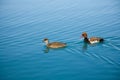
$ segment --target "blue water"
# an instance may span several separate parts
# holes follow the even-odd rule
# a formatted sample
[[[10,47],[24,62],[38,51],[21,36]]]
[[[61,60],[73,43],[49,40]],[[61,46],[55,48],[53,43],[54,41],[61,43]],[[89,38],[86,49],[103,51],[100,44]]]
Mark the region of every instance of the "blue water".
[[[0,0],[0,80],[120,80],[120,0]],[[89,37],[96,36],[105,38],[105,42],[100,44],[90,45],[84,44],[82,38],[80,38],[82,32],[87,32]],[[45,45],[42,41],[44,38],[48,38],[52,42],[56,41],[63,42],[67,43],[67,47],[59,49],[47,49]]]

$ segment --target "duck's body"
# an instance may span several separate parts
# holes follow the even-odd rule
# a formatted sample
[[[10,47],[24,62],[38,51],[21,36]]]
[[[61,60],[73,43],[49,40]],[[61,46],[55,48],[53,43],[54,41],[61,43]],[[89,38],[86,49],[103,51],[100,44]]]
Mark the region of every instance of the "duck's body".
[[[44,39],[44,43],[45,42],[47,47],[50,48],[61,48],[66,46],[66,44],[64,43],[59,42],[55,42],[49,43],[49,40],[48,39]]]
[[[64,43],[57,42],[53,42],[48,44],[47,43],[47,47],[52,48],[58,48],[65,47],[67,45]]]
[[[105,40],[103,38],[97,37],[93,37],[89,38],[88,39],[87,34],[88,33],[84,32],[82,33],[82,37],[84,37],[84,42],[92,44],[97,43],[103,42]]]

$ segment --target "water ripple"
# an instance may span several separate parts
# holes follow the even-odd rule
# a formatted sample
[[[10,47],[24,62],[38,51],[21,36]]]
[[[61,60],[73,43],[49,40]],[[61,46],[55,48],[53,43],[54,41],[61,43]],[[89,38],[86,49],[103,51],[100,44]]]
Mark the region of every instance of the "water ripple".
[[[72,80],[87,79],[104,79],[113,80],[117,73],[119,73],[120,65],[120,59],[119,61],[120,53],[120,39],[119,35],[120,31],[119,29],[120,21],[120,17],[118,5],[119,2],[110,0],[110,1],[103,0],[101,1],[91,1],[87,0],[83,1],[74,0],[76,1],[62,0],[59,1],[55,0],[52,1],[48,0],[42,1],[35,2],[37,1],[32,1],[28,2],[28,0],[24,2],[23,0],[18,1],[12,0],[5,3],[1,5],[0,12],[1,12],[0,19],[0,57],[1,68],[2,74],[5,79],[3,80],[8,80],[15,79],[19,78],[20,80],[24,79],[35,80],[43,79],[41,80],[49,79],[53,79],[52,77],[57,80],[56,76],[57,77],[61,75],[61,74],[65,75],[62,79]],[[96,36],[102,37],[106,40],[102,43],[93,45],[85,44],[83,43],[83,39],[80,38],[82,32],[86,31],[89,37]],[[48,49],[42,41],[44,38],[48,38],[52,42],[56,41],[61,42],[67,43],[67,47],[59,49]],[[93,75],[94,73],[97,77],[94,78]],[[106,74],[101,76],[101,73]],[[91,4],[88,3],[91,2]]]

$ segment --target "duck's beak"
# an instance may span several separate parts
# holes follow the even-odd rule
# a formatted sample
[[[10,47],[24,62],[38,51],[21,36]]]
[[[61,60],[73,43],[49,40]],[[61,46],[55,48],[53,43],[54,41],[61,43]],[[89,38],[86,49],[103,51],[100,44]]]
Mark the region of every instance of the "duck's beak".
[[[83,38],[83,36],[80,36],[80,38]]]

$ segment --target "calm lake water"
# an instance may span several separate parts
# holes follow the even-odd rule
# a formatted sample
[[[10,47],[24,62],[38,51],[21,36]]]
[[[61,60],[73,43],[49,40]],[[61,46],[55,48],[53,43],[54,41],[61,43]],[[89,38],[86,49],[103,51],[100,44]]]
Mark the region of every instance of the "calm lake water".
[[[120,0],[0,0],[0,80],[120,80]],[[89,37],[94,36],[103,37],[105,40],[105,42],[100,44],[90,45],[84,44],[82,38],[80,38],[82,32],[87,32]],[[59,49],[47,49],[45,45],[42,41],[44,38],[48,38],[52,42],[56,41],[63,42],[67,43],[67,47]]]

